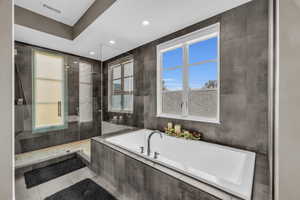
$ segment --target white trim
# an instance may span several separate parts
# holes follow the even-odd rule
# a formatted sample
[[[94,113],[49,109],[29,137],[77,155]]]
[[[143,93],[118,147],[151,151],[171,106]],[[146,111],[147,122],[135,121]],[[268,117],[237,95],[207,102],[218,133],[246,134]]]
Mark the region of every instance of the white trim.
[[[220,25],[218,22],[218,32],[217,36],[218,40],[218,59],[217,57],[218,61],[218,85],[217,96],[218,94],[217,101],[218,101],[217,104],[217,116],[216,120],[219,124],[220,122],[220,87],[221,89],[220,84],[221,84],[220,79],[221,78],[220,75],[220,68],[221,63],[220,60],[221,62],[220,55]]]
[[[183,73],[183,85],[182,102],[182,106],[181,111],[182,109],[182,115],[185,117],[189,116],[188,115],[188,99],[189,91],[188,93],[189,87],[189,73],[187,69],[189,58],[189,49],[187,45],[184,45],[183,52]]]
[[[130,110],[110,110],[107,112],[118,113],[124,113],[131,114],[134,112]]]
[[[184,120],[192,121],[203,122],[218,124],[220,124],[222,123],[218,120],[217,120],[214,118],[201,117],[195,116],[185,116],[181,115],[169,114],[162,113],[157,115],[156,116],[156,117],[165,118],[175,119]]]
[[[157,49],[159,52],[163,52],[171,50],[177,48],[184,45],[185,44],[190,44],[204,40],[210,37],[212,37],[217,33],[219,32],[220,28],[220,23],[217,23],[209,26],[190,33],[182,36],[157,45]]]
[[[169,118],[186,120],[199,121],[220,124],[220,23],[216,23],[207,27],[193,32],[158,45],[157,46],[157,93],[156,91],[157,97],[157,117],[164,117]],[[203,117],[193,116],[188,116],[188,104],[187,106],[188,98],[188,93],[187,95],[188,87],[188,83],[189,78],[187,68],[192,65],[188,63],[188,57],[189,55],[188,50],[188,46],[196,42],[208,39],[214,37],[218,37],[218,48],[217,65],[218,63],[217,70],[218,85],[217,92],[217,115],[215,119],[211,119]],[[183,90],[182,103],[183,101],[182,115],[173,115],[162,113],[162,87],[161,83],[162,73],[162,55],[164,52],[172,50],[177,48],[183,48]]]

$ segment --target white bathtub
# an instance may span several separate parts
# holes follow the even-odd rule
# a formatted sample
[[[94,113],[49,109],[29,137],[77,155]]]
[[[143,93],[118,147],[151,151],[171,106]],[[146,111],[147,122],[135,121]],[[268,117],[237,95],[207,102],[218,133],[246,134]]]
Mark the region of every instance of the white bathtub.
[[[158,157],[155,161],[168,167],[178,171],[222,190],[229,193],[246,200],[250,200],[251,198],[255,161],[255,153],[251,152],[205,142],[188,140],[168,136],[164,134],[162,140],[158,134],[153,135],[151,139],[151,156],[147,157],[145,152],[143,155],[139,152],[142,145],[147,153],[147,136],[153,131],[144,129],[116,136],[106,138],[106,141],[150,159],[154,161],[153,154],[155,151],[160,153]]]

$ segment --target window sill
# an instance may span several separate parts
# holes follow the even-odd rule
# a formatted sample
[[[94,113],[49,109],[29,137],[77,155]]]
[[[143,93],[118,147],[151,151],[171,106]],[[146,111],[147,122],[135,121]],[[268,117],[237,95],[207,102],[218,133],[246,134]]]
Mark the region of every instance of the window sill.
[[[133,114],[133,111],[119,110],[108,110],[108,112],[115,113],[120,113]]]
[[[68,128],[68,124],[66,123],[67,124],[60,125],[56,125],[41,127],[37,127],[33,128],[32,132],[35,133],[41,133],[55,131],[63,130]]]
[[[217,119],[208,118],[202,117],[188,116],[184,116],[169,114],[159,114],[155,117],[163,118],[167,118],[181,120],[191,121],[207,123],[217,124],[221,124],[219,120]]]

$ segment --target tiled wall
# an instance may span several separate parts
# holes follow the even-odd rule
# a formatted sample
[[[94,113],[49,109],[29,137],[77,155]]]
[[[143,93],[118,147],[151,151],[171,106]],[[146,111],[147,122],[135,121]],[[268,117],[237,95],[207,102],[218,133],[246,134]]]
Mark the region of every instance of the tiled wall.
[[[144,88],[143,84],[144,80],[144,69],[142,64],[142,60],[138,58],[143,55],[139,53],[138,49],[133,51],[129,52],[119,56],[106,62],[104,62],[103,77],[103,120],[106,121],[112,121],[113,117],[115,116],[119,117],[122,116],[123,120],[118,122],[121,124],[132,126],[139,127],[141,128],[144,127]],[[131,114],[127,113],[116,113],[108,112],[108,63],[128,55],[129,54],[133,54],[134,60],[134,101],[133,99],[134,103],[133,109],[135,111]]]
[[[99,109],[101,93],[100,86],[101,88],[101,75],[98,61],[92,60],[70,55],[64,54],[65,60],[65,64],[69,66],[67,72],[68,90],[67,88],[68,98],[68,116],[69,120],[67,129],[38,133],[33,133],[32,128],[32,49],[36,47],[19,43],[16,43],[17,54],[15,57],[15,66],[18,70],[18,76],[16,76],[15,93],[16,99],[21,98],[25,99],[24,105],[15,105],[15,117],[16,115],[15,124],[15,154],[36,150],[43,148],[75,141],[90,138],[101,134],[101,118],[100,113],[96,111]],[[83,61],[91,63],[93,66],[93,71],[97,73],[92,74],[93,80],[93,99],[94,103],[93,108],[93,122],[78,123],[78,113],[77,109],[79,105],[79,70],[78,63],[74,63],[74,61]]]
[[[104,63],[104,77],[103,81],[104,91],[104,120],[109,121],[116,115],[123,115],[118,113],[107,113],[107,64],[123,56],[130,54],[134,55],[134,83],[135,87],[134,92],[134,114],[124,114],[124,124],[153,129],[162,129],[170,121],[177,123],[182,124],[184,128],[196,130],[203,132],[205,140],[267,154],[268,136],[267,118],[268,106],[268,0],[254,0],[249,3],[243,5],[174,33],[130,51],[125,54],[109,60]],[[220,114],[221,124],[216,124],[160,118],[156,117],[156,46],[161,43],[200,29],[220,21],[221,28],[220,35],[221,39],[220,50],[221,55],[220,80]]]

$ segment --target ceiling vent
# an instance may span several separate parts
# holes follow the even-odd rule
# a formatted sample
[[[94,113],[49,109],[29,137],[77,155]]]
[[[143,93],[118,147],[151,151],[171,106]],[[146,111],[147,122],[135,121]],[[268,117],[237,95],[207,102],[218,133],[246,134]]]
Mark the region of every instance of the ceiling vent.
[[[43,4],[43,7],[48,9],[52,11],[58,13],[56,14],[61,14],[61,10],[54,8],[46,4]]]

